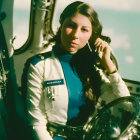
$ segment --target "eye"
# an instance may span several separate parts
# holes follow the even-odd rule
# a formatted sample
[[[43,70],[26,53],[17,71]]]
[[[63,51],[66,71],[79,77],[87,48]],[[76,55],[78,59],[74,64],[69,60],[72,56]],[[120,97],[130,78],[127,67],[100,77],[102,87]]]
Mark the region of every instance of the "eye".
[[[74,24],[70,23],[69,23],[65,26],[71,28],[75,28]]]
[[[80,29],[84,32],[89,32],[89,29],[85,28]]]

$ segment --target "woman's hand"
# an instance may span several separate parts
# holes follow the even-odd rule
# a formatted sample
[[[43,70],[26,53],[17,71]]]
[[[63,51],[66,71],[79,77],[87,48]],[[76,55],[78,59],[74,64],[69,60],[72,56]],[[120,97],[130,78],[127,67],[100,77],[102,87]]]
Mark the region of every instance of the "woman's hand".
[[[109,45],[105,40],[104,42],[101,38],[97,38],[94,45],[95,45],[97,52],[101,58],[101,64],[104,66],[108,73],[110,73],[110,74],[115,72],[116,71],[116,67],[112,61],[110,57],[111,55],[111,49]],[[101,55],[103,56],[100,56]]]

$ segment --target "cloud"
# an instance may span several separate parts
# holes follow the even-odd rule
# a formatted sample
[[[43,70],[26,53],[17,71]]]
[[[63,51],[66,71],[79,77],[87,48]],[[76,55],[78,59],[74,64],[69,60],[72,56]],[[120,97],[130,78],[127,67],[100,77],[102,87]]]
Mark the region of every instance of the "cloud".
[[[17,49],[23,46],[23,45],[26,41],[28,37],[28,26],[27,25],[29,24],[28,21],[24,21],[22,24],[18,25],[14,28],[13,36],[15,37],[14,44],[13,44],[15,49]]]
[[[140,0],[80,0],[86,2],[92,5],[93,7],[98,8],[108,9],[120,11],[131,11],[131,12],[135,11],[140,12]],[[14,3],[15,8],[26,9],[28,9],[30,7],[31,1],[32,0],[24,0],[24,3],[23,3],[19,0],[15,0]],[[64,9],[66,6],[67,5],[72,2],[77,1],[75,0],[58,0],[56,1],[58,5],[57,8],[62,9]]]
[[[95,8],[112,9],[110,10],[125,11],[136,12],[140,12],[140,0],[80,0],[86,2],[90,4]],[[62,9],[67,5],[72,2],[76,0],[58,0],[57,3],[59,4],[59,8]]]
[[[103,32],[103,34],[111,37],[112,42],[111,43],[111,47],[114,49],[126,49],[124,50],[130,49],[131,44],[129,40],[130,40],[128,35],[124,34],[119,34],[114,31],[116,30],[110,29],[104,29]]]
[[[27,34],[24,34],[16,33],[14,42],[13,43],[14,49],[17,49],[22,47],[27,40],[27,36],[28,38]]]
[[[134,57],[132,56],[126,56],[125,59],[126,62],[131,64],[134,63]]]
[[[89,4],[90,3],[95,7],[108,9],[120,11],[127,11],[136,12],[134,11],[140,12],[140,0],[88,0]]]
[[[31,0],[24,0],[24,2],[20,0],[14,0],[14,8],[15,8],[19,9],[17,8],[22,9],[29,9],[30,8]]]

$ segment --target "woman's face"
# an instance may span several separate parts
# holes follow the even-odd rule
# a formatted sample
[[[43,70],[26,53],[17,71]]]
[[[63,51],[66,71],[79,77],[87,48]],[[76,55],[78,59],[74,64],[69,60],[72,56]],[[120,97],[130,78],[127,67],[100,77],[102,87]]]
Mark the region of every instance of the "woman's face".
[[[89,39],[92,33],[92,26],[90,20],[85,16],[79,13],[76,13],[75,15],[69,18],[67,18],[65,19],[63,25],[62,23],[61,32],[61,47],[65,50],[71,54],[73,54],[77,52],[77,51],[85,46]]]

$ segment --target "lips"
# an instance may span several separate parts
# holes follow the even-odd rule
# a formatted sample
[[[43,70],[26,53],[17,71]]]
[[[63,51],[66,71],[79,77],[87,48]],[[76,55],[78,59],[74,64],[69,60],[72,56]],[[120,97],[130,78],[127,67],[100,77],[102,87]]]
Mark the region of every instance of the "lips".
[[[70,41],[70,45],[73,46],[77,46],[79,44],[77,43],[72,41],[71,43]]]

